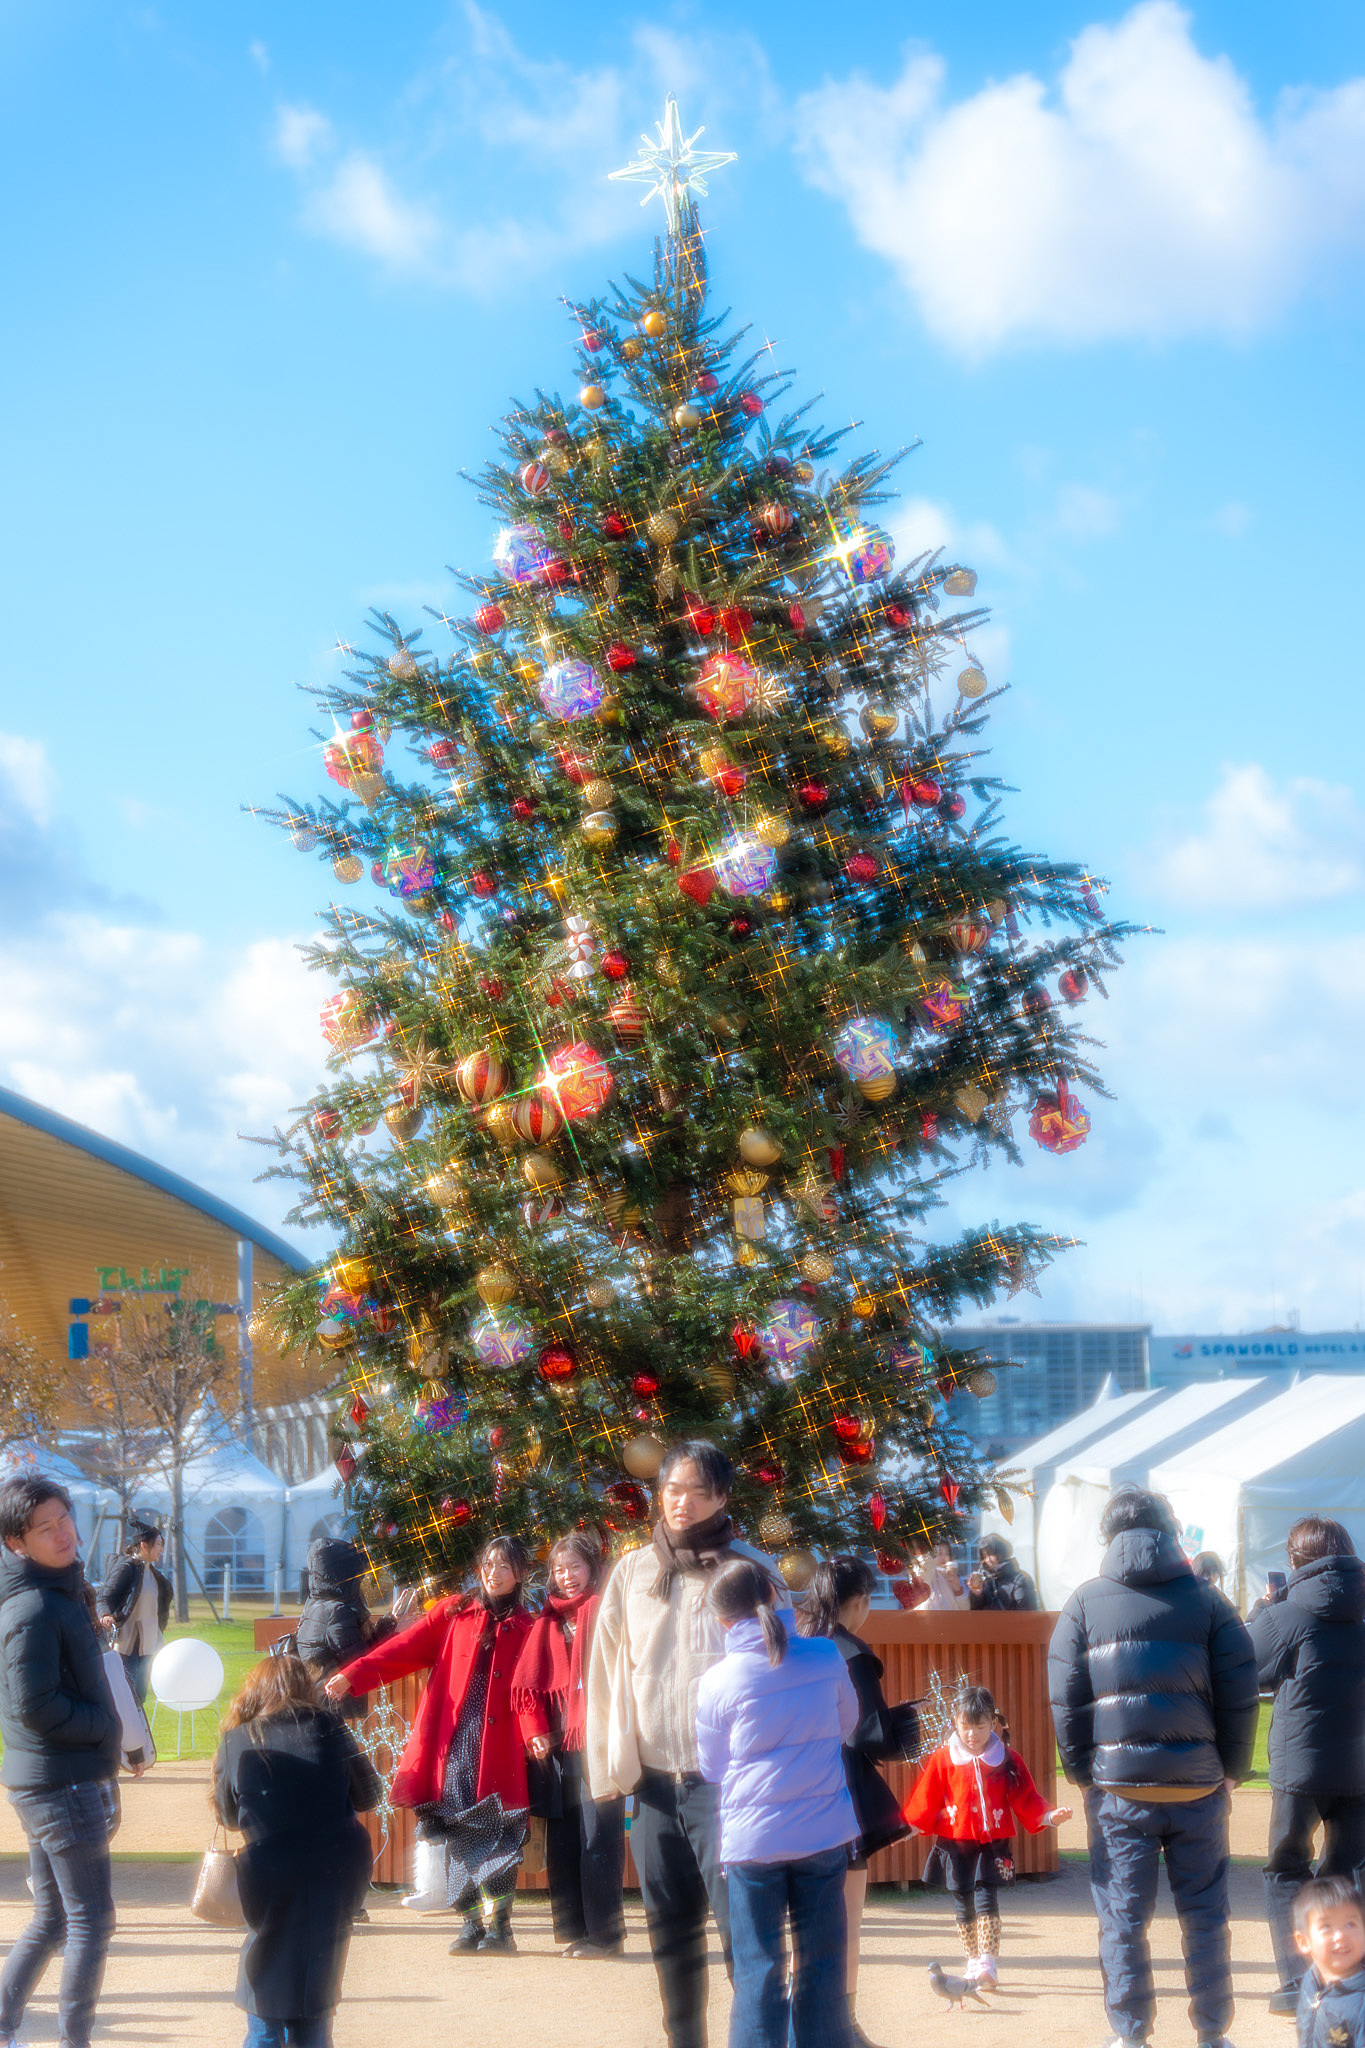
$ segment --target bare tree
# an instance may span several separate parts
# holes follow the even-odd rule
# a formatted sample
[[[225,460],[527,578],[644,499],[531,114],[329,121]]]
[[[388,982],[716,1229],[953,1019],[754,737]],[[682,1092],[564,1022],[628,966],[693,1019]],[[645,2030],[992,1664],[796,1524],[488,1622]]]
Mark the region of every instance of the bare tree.
[[[110,1460],[127,1474],[120,1496],[125,1515],[138,1480],[155,1468],[165,1474],[172,1500],[168,1528],[177,1620],[187,1620],[189,1599],[185,1537],[185,1470],[216,1439],[220,1404],[236,1392],[236,1355],[217,1340],[213,1302],[199,1299],[191,1277],[179,1292],[127,1295],[108,1321],[108,1334],[93,1346],[87,1375],[89,1399],[111,1428]]]

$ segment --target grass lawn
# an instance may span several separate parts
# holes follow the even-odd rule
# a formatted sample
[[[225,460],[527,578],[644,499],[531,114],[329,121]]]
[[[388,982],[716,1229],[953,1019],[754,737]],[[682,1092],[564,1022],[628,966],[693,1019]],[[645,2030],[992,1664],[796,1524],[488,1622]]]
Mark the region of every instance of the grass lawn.
[[[168,1641],[183,1637],[194,1637],[215,1647],[224,1664],[224,1684],[219,1703],[220,1712],[224,1711],[248,1672],[260,1658],[253,1645],[253,1622],[270,1614],[269,1602],[250,1603],[234,1602],[233,1619],[227,1623],[215,1623],[203,1599],[191,1599],[189,1622],[182,1624],[172,1620],[166,1631]],[[195,1741],[191,1745],[189,1717],[183,1723],[182,1758],[211,1758],[217,1746],[218,1722],[211,1710],[195,1715]],[[161,1757],[171,1759],[175,1754],[175,1717],[163,1707],[157,1713],[153,1731]],[[149,1715],[153,1702],[149,1694],[148,1707]]]

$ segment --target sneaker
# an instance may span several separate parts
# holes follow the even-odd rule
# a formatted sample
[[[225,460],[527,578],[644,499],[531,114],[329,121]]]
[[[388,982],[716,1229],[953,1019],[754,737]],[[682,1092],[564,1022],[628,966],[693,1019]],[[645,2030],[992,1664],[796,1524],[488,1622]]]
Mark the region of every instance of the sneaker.
[[[998,1988],[998,1964],[995,1956],[987,1956],[978,1959],[977,1983],[979,1987],[993,1990]]]
[[[1299,1985],[1282,1985],[1270,1994],[1268,2001],[1269,2015],[1296,2018],[1300,1993]]]

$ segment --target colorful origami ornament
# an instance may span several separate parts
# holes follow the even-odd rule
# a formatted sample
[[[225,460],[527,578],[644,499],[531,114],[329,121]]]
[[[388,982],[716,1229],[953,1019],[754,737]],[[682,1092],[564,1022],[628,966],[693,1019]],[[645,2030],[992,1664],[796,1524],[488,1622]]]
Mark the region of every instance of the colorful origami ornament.
[[[522,523],[502,530],[497,536],[493,550],[493,563],[508,581],[520,585],[530,584],[542,581],[557,562],[557,558],[543,536],[535,526]]]
[[[696,678],[695,693],[700,704],[714,720],[739,718],[748,707],[759,679],[758,672],[741,657],[728,653],[714,653],[704,663]]]
[[[782,1379],[792,1379],[804,1360],[815,1347],[819,1338],[819,1325],[807,1302],[789,1298],[778,1298],[771,1305],[758,1331],[758,1343]]]
[[[557,661],[546,669],[539,686],[540,701],[548,715],[566,721],[576,720],[589,716],[602,705],[604,694],[602,683],[593,667],[584,660],[574,658]]]
[[[835,1060],[854,1082],[875,1081],[894,1077],[898,1040],[894,1027],[883,1020],[863,1015],[855,1015],[846,1022],[833,1041],[832,1049]]]
[[[431,852],[423,845],[411,843],[396,843],[388,849],[383,870],[385,880],[392,891],[403,901],[426,895],[434,885],[436,878],[436,862]]]
[[[931,1028],[939,1031],[954,1029],[962,1023],[971,1002],[971,993],[967,986],[945,978],[928,986],[919,999],[920,1007]]]
[[[1069,1089],[1064,1078],[1060,1078],[1055,1093],[1044,1091],[1039,1094],[1034,1104],[1029,1126],[1030,1134],[1043,1149],[1058,1155],[1072,1152],[1085,1142],[1091,1128],[1091,1120],[1076,1096]]]
[[[895,548],[887,534],[878,526],[841,524],[833,552],[854,584],[862,586],[884,579],[890,574],[894,562]]]
[[[529,1324],[516,1312],[501,1308],[485,1310],[476,1317],[470,1327],[470,1342],[481,1362],[492,1368],[507,1368],[519,1363],[528,1356],[533,1347],[533,1333]]]
[[[612,1093],[614,1083],[605,1062],[590,1045],[576,1041],[550,1056],[536,1084],[540,1091],[553,1101],[565,1119],[574,1122],[595,1116],[602,1109]]]
[[[342,989],[327,1000],[319,1014],[323,1034],[335,1051],[347,1054],[372,1041],[377,1034],[377,1027],[367,1014],[361,996],[353,989]]]
[[[744,834],[733,834],[724,841],[712,864],[719,886],[732,896],[759,895],[770,886],[776,873],[777,852],[755,836]]]

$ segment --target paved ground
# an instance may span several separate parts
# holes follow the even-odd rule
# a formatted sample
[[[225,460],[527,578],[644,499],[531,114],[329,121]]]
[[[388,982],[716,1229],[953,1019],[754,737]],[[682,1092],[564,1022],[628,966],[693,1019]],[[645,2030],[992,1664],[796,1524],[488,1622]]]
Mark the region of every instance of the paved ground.
[[[400,2048],[472,2041],[492,2048],[662,2048],[663,2036],[638,1902],[628,1903],[628,1956],[615,1963],[567,1964],[553,1952],[547,1907],[537,1899],[518,1903],[516,1923],[521,1952],[516,1958],[452,1959],[446,1953],[454,1918],[409,1916],[389,1894],[373,1894],[370,1925],[356,1930],[335,2048]],[[1069,1859],[1056,1880],[1022,1884],[1006,1896],[1003,1982],[989,2012],[949,2013],[930,1996],[925,1973],[929,1961],[955,1956],[949,1909],[941,1894],[874,1892],[866,1920],[860,2016],[871,2038],[889,2048],[1016,2048],[1022,2030],[1038,2029],[1063,2048],[1098,2048],[1105,2038],[1085,1865]],[[205,1765],[163,1765],[141,1786],[128,1786],[116,1865],[118,1925],[96,2037],[131,2048],[194,2043],[199,2048],[236,2048],[244,2029],[232,2001],[238,1939],[201,1925],[185,1908],[208,1823]],[[1234,1948],[1241,2005],[1233,2034],[1239,2048],[1293,2048],[1292,2026],[1268,2018],[1263,2000],[1272,1980],[1256,1867],[1246,1860],[1234,1877]],[[1164,1896],[1153,1941],[1160,2003],[1156,2048],[1183,2048],[1192,2038],[1184,2010],[1178,1931]],[[0,1947],[7,1947],[27,1915],[13,1816],[0,1808]],[[1251,1792],[1236,1800],[1234,1847],[1243,1858],[1260,1860],[1269,1799]],[[31,2010],[23,2038],[35,2047],[56,2042],[54,1979],[50,1975]],[[725,2048],[729,1996],[716,1950],[712,1970],[712,2048]],[[1064,1846],[1084,1848],[1074,1822],[1064,1835]]]

